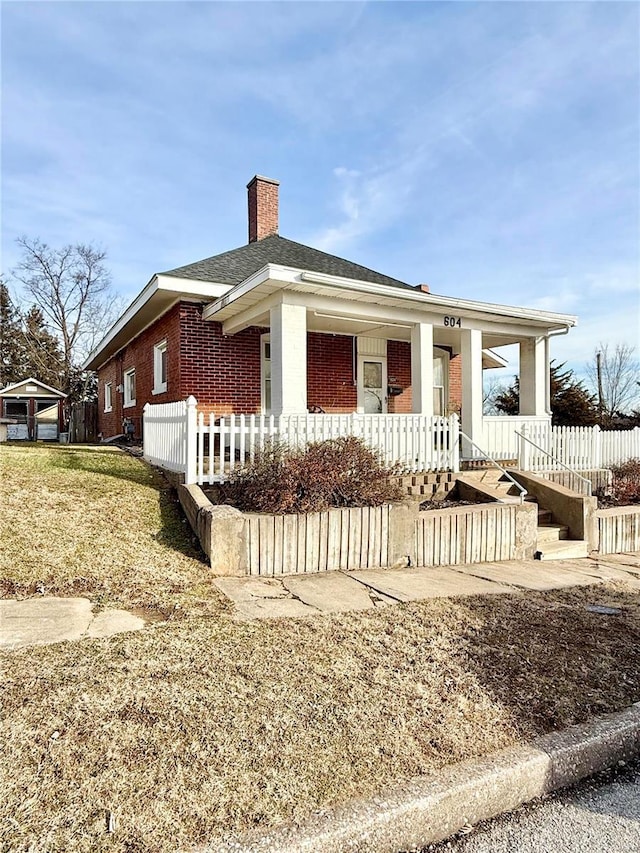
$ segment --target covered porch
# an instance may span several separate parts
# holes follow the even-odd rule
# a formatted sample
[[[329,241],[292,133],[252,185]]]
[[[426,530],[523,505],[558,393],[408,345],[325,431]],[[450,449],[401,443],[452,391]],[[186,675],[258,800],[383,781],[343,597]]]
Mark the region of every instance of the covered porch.
[[[220,323],[224,335],[233,336],[252,326],[261,328],[261,390],[262,414],[276,418],[305,415],[310,412],[378,416],[409,414],[429,419],[460,414],[463,458],[472,458],[489,451],[498,458],[514,458],[515,431],[525,422],[550,425],[549,361],[551,335],[566,332],[576,321],[575,317],[509,306],[440,297],[416,287],[403,289],[267,264],[262,270],[204,308],[203,320]],[[483,413],[483,369],[507,364],[499,355],[501,347],[518,345],[520,357],[520,414],[514,418],[484,418]],[[320,355],[312,342],[319,336],[328,336],[336,342]],[[351,364],[342,366],[338,382],[331,366],[338,353]]]

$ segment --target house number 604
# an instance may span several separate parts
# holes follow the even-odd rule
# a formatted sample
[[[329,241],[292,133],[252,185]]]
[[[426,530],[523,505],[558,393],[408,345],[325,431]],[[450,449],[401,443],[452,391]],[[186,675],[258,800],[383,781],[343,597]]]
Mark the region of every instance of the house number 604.
[[[456,327],[461,327],[461,318],[452,316],[444,316],[444,325],[446,326],[453,327],[458,326]]]

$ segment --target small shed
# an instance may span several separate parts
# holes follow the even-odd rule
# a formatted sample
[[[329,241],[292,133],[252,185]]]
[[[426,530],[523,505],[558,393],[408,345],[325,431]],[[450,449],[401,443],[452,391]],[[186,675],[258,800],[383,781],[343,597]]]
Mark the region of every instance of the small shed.
[[[33,378],[29,378],[0,389],[0,416],[6,422],[7,440],[44,440],[57,441],[64,426],[64,413],[63,406],[66,394]]]

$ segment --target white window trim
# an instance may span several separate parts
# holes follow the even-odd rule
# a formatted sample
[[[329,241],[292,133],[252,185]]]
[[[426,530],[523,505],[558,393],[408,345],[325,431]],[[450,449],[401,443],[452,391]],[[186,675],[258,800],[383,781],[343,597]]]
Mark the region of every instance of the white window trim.
[[[437,346],[433,346],[433,358],[434,362],[440,358],[443,362],[443,375],[444,385],[436,385],[434,375],[434,393],[436,389],[442,389],[442,416],[446,416],[449,408],[449,365],[451,357],[449,351]],[[435,392],[434,394],[434,414],[435,412]]]
[[[124,372],[123,377],[123,408],[128,408],[132,407],[136,405],[136,398],[130,399],[127,398],[127,389],[128,385],[127,381],[127,377],[131,375],[135,376],[136,371],[135,368],[130,368]]]
[[[266,378],[264,350],[265,352],[265,343],[271,343],[271,338],[270,333],[260,335],[260,351],[261,391],[261,413],[268,416],[271,412],[267,408],[265,404],[265,380]]]
[[[113,392],[112,383],[105,383],[104,388],[104,412],[107,413],[111,412],[113,408]],[[109,401],[109,405],[107,405],[107,395]],[[108,396],[107,394],[107,388],[108,389]]]
[[[167,351],[167,340],[165,339],[154,346],[153,357],[153,364],[154,386],[152,390],[153,395],[164,393],[167,391],[167,381],[160,381],[161,373],[161,361],[162,353]]]

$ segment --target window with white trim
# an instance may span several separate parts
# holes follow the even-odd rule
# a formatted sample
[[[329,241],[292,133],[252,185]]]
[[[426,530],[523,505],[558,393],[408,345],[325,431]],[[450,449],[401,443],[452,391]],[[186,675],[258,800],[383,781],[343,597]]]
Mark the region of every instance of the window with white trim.
[[[104,412],[112,412],[112,383],[105,383],[104,388]]]
[[[152,392],[154,394],[163,393],[167,391],[167,341],[165,340],[154,346],[154,386]]]
[[[434,415],[439,416],[443,416],[447,414],[448,392],[449,352],[434,346],[433,353],[433,407]]]
[[[136,373],[135,368],[127,370],[124,374],[124,398],[123,407],[128,407],[136,405]]]
[[[263,414],[270,414],[271,410],[271,351],[270,334],[265,334],[261,336],[261,401]]]

